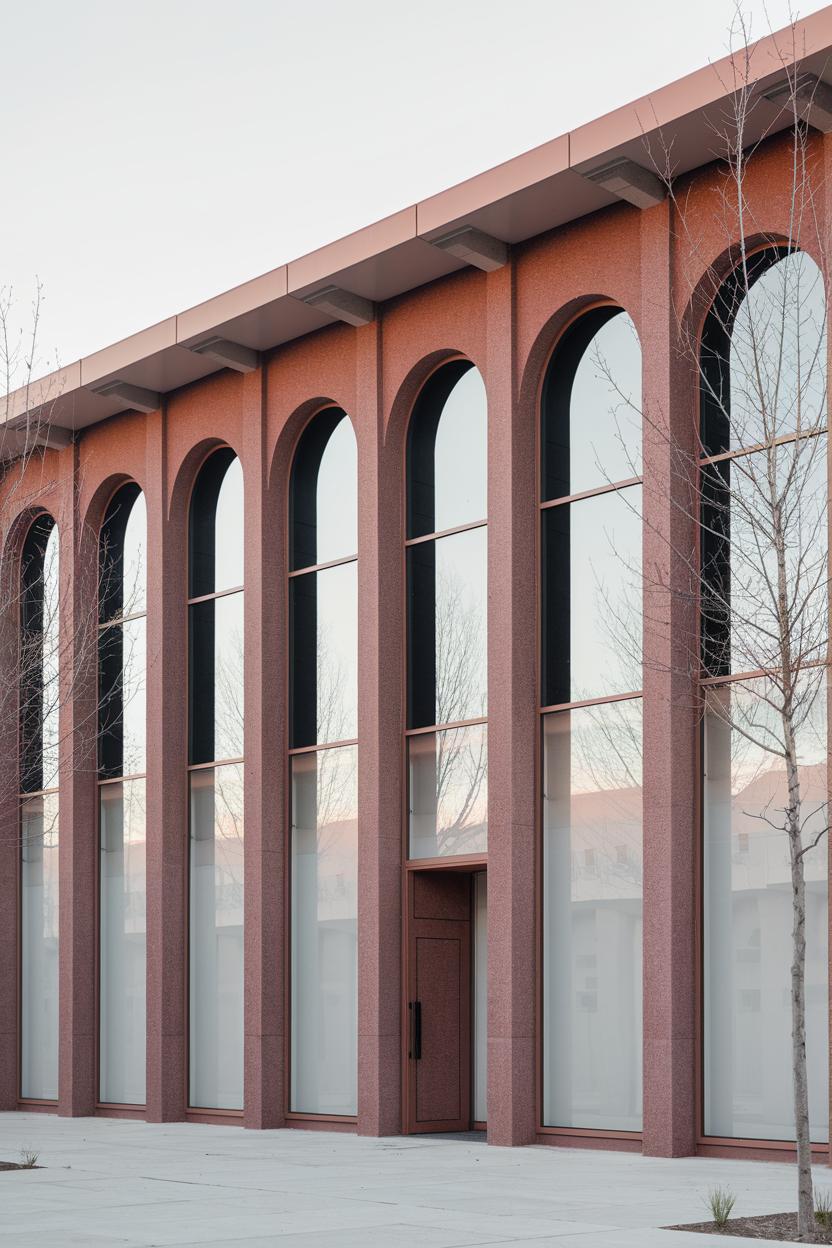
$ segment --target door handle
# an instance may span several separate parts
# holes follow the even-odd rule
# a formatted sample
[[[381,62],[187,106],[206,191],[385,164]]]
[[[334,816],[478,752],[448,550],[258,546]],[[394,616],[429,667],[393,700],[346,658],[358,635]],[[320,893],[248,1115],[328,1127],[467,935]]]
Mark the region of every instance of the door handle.
[[[411,1038],[409,1057],[414,1060],[420,1060],[422,1055],[422,1033],[421,1002],[417,1000],[409,1003]]]

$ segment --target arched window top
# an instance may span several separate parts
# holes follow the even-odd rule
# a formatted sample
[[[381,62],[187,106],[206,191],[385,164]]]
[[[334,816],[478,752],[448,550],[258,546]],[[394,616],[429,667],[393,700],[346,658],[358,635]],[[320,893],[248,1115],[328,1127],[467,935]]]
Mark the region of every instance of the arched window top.
[[[23,546],[21,566],[21,573],[23,596],[21,621],[24,632],[42,632],[50,626],[49,621],[53,618],[57,624],[58,568],[59,544],[57,527],[53,518],[45,513],[36,518],[30,526]]]
[[[568,496],[641,476],[641,350],[636,330],[630,316],[617,307],[604,305],[585,314],[566,331],[547,369],[542,396],[542,494],[544,501]]]
[[[60,642],[59,625],[59,539],[57,526],[51,516],[44,514],[35,519],[29,529],[23,547],[21,569],[20,723],[21,731],[21,788],[23,792],[35,792],[53,787],[57,783],[59,711],[58,684]]]
[[[701,432],[705,454],[717,454],[758,445],[799,431],[810,433],[826,427],[826,302],[823,275],[814,260],[805,252],[783,248],[768,248],[754,254],[727,277],[710,309],[703,330],[701,350]]]
[[[142,614],[146,608],[146,507],[143,492],[132,481],[119,489],[108,506],[100,533],[99,548],[99,619],[103,624],[124,615]]]
[[[355,556],[357,551],[357,446],[351,420],[341,408],[333,407],[322,411],[310,421],[299,440],[292,467],[290,494],[290,556],[292,571]]]
[[[196,482],[191,500],[189,534],[190,551],[189,570],[189,597],[199,597],[242,586],[244,579],[243,525],[244,521],[243,477],[241,463],[232,450],[226,447],[214,452],[203,465]]]
[[[468,361],[458,360],[444,365],[431,376],[419,395],[411,419],[408,438],[408,539],[485,520],[487,514],[487,397],[481,373]]]

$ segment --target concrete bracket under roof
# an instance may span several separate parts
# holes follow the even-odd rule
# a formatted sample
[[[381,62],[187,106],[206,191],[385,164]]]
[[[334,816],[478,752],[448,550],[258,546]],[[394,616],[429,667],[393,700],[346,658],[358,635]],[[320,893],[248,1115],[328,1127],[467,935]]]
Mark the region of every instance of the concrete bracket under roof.
[[[654,172],[630,159],[622,157],[591,170],[579,170],[585,178],[619,198],[641,209],[657,206],[666,198],[667,189],[661,178]]]
[[[63,449],[72,443],[74,436],[73,430],[55,424],[47,418],[40,419],[36,413],[8,423],[7,427],[11,434],[15,435],[16,453],[24,453],[34,447],[42,447],[48,449]]]
[[[782,109],[787,109],[822,133],[832,133],[832,87],[814,74],[805,73],[795,77],[787,76],[786,80],[764,93],[765,99]]]
[[[495,271],[505,265],[508,259],[508,245],[503,241],[475,227],[465,226],[429,240],[433,245],[463,261],[487,272]]]
[[[161,398],[158,393],[144,387],[129,383],[119,379],[115,379],[89,387],[93,393],[103,397],[113,397],[123,402],[126,408],[147,412],[157,411],[161,405]]]
[[[354,293],[333,285],[329,285],[300,298],[302,302],[315,309],[353,326],[362,326],[370,323],[376,318],[375,306],[372,301]]]
[[[212,336],[197,343],[189,345],[187,349],[197,354],[205,356],[218,362],[224,366],[242,373],[254,371],[259,365],[259,353],[255,350],[242,344],[217,336]]]

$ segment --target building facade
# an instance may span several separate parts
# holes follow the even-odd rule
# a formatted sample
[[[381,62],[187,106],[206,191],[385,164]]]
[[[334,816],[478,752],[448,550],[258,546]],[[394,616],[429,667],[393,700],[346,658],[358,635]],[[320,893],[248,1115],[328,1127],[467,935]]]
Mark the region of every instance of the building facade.
[[[84,360],[13,402],[6,443],[22,453],[0,487],[6,610],[2,624],[3,679],[16,698],[0,729],[9,784],[0,788],[0,1108],[396,1134],[486,1127],[489,1141],[783,1157],[791,1148],[788,852],[760,818],[782,794],[785,774],[753,748],[741,750],[719,707],[759,692],[761,677],[734,638],[728,661],[690,663],[690,637],[721,638],[691,594],[689,557],[699,532],[677,465],[681,447],[725,476],[760,440],[736,444],[712,413],[714,392],[739,405],[743,325],[751,298],[800,308],[799,353],[815,362],[817,477],[812,496],[826,510],[826,243],[832,232],[824,65],[832,43],[832,13],[801,22],[801,73],[814,83],[797,128],[813,207],[795,218],[795,128],[775,94],[793,65],[770,38],[753,50],[754,150],[738,202],[729,169],[713,153],[714,117],[727,115],[726,61],[654,95],[652,129],[637,104]],[[829,1151],[828,848],[824,838],[807,858],[807,1014],[812,1132],[819,1154]],[[826,681],[819,678],[800,742],[801,779],[819,831],[827,796]],[[679,159],[669,196],[646,152],[659,127]],[[725,317],[717,314],[748,256],[755,278]]]

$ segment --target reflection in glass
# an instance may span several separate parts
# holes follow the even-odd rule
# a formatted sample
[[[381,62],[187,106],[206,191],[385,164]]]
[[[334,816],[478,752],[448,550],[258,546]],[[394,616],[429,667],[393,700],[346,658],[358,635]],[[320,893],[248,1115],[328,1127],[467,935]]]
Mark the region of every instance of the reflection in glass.
[[[827,436],[821,436],[782,444],[765,451],[722,461],[702,468],[703,522],[703,578],[708,585],[702,601],[702,640],[704,669],[715,676],[754,671],[780,664],[777,561],[772,524],[773,514],[768,471],[774,472],[775,490],[785,501],[780,514],[795,627],[792,642],[795,662],[823,658],[827,643]]]
[[[794,1139],[794,1113],[791,1080],[791,1014],[789,993],[792,935],[789,847],[786,832],[770,825],[787,804],[785,762],[760,746],[774,746],[782,730],[766,701],[767,685],[761,678],[710,691],[705,723],[704,834],[704,957],[705,1131],[707,1135],[786,1140]],[[828,1140],[828,1074],[827,843],[825,839],[804,858],[806,889],[806,1032],[811,1139],[819,1143]],[[804,821],[803,842],[807,847],[827,823],[826,688],[820,672],[802,677],[803,723],[797,738]]]
[[[357,734],[357,561],[290,579],[291,683],[292,730],[291,743],[292,748],[355,738]]]
[[[146,1002],[146,873],[145,780],[100,785],[100,1099],[104,1102],[141,1105],[145,1100]]]
[[[59,934],[58,805],[57,792],[24,800],[21,810],[21,1097],[54,1100],[58,1095],[58,956]]]
[[[555,499],[641,476],[641,352],[635,326],[627,314],[616,308],[602,307],[580,318],[565,334],[547,371],[542,398],[543,434],[543,500]]]
[[[143,773],[145,768],[146,706],[146,622],[144,616],[121,624],[112,624],[99,631],[99,773],[102,779]]]
[[[230,765],[195,771],[190,774],[190,848],[189,963],[190,997],[189,1030],[189,1102],[192,1107],[242,1109],[243,1097],[243,766]]]
[[[323,410],[311,420],[300,439],[293,464],[290,500],[290,530],[291,568],[295,570],[355,555],[357,550],[357,447],[351,421],[339,407]]]
[[[550,1126],[641,1131],[642,1117],[642,710],[640,698],[556,713],[544,718],[544,1015],[544,1123]]]
[[[726,280],[705,322],[702,344],[702,436],[706,452],[712,454],[754,446],[801,430],[805,433],[826,427],[826,312],[824,283],[820,269],[806,253],[770,249],[749,257],[746,274],[741,267]]]
[[[353,1116],[357,1111],[357,748],[353,746],[292,756],[291,932],[292,967],[291,984],[291,1105],[292,1111]]]
[[[189,531],[190,553],[189,564],[190,574],[189,597],[194,598],[242,586],[244,580],[243,513],[244,504],[242,466],[230,448],[224,448],[211,455],[199,473],[191,500]]]
[[[642,559],[641,486],[634,486],[543,510],[544,563],[543,614],[544,706],[640,690],[642,683],[641,654],[642,610]]]
[[[99,548],[99,621],[103,624],[120,617],[143,613],[146,609],[146,508],[144,496],[135,483],[130,483],[119,490],[108,507],[102,527]]]
[[[243,617],[244,595],[240,592],[190,605],[190,762],[194,764],[241,757],[243,752],[244,705],[243,664]]]
[[[466,361],[455,361],[440,368],[425,385],[414,408],[408,439],[408,537],[412,538],[482,520],[487,516],[487,398],[481,374]]]
[[[485,716],[487,705],[487,530],[485,526],[408,547],[409,599],[409,727],[423,727]]]
[[[51,517],[43,515],[32,523],[24,545],[21,569],[22,577],[20,677],[21,787],[24,792],[34,792],[55,787],[58,782],[59,725],[59,660],[60,646],[59,623],[59,546],[58,531]]]
[[[453,855],[483,854],[487,852],[487,725],[481,724],[416,735],[408,738],[409,786],[409,858],[414,859]]]

